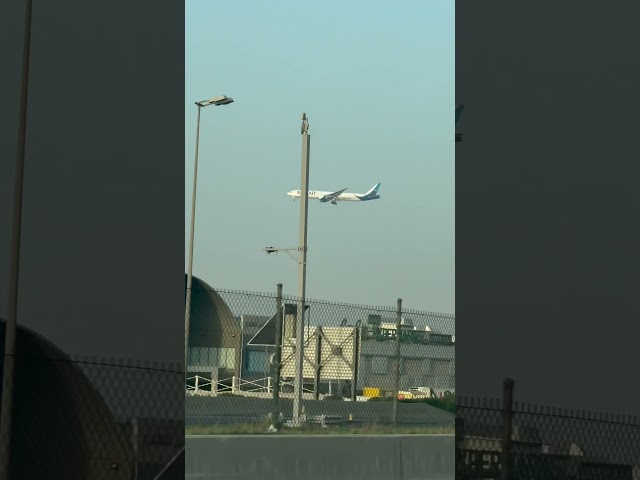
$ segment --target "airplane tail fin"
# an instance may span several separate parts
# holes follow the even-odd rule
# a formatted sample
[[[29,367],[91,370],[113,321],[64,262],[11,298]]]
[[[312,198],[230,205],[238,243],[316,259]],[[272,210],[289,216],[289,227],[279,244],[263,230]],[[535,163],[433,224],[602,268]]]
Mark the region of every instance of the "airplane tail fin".
[[[365,196],[366,197],[374,196],[378,194],[378,191],[381,185],[381,183],[378,183],[366,193]]]
[[[363,195],[357,197],[361,200],[371,200],[379,198],[378,191],[380,187],[381,183],[377,183],[374,187],[370,189],[367,193]]]

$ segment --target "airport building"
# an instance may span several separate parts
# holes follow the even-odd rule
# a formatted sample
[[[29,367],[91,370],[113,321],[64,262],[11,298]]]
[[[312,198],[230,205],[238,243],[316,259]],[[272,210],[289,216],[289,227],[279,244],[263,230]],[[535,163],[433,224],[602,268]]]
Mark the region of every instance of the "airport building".
[[[244,389],[269,388],[270,359],[274,352],[275,316],[245,315],[231,310],[218,293],[200,279],[193,277],[188,369],[190,377],[218,378],[219,383]],[[396,327],[394,319],[387,319],[375,314],[370,314],[351,325],[312,325],[304,327],[305,359],[303,367],[305,391],[347,397],[384,395],[393,392],[396,367]],[[450,333],[435,331],[428,325],[420,325],[408,316],[402,319],[400,337],[400,391],[440,394],[455,389],[455,337]],[[281,375],[283,394],[292,391],[295,374],[295,330],[297,306],[288,303],[285,307],[282,329],[283,338]]]
[[[408,317],[402,319],[400,335],[400,391],[424,391],[429,388],[437,395],[443,392],[455,390],[455,335],[439,332],[434,332],[429,325],[417,325]],[[384,319],[377,315],[369,315],[367,321],[362,330],[361,362],[359,370],[358,385],[362,388],[376,388],[387,392],[394,390],[394,374],[397,368],[396,351],[396,325],[392,319]]]
[[[241,369],[241,352],[243,344],[241,326],[223,299],[205,282],[193,275],[192,286],[189,337],[189,342],[187,356],[187,366],[188,378],[199,376],[210,379],[217,375],[220,381],[240,375]],[[186,286],[187,278],[185,274],[185,302],[186,300]]]

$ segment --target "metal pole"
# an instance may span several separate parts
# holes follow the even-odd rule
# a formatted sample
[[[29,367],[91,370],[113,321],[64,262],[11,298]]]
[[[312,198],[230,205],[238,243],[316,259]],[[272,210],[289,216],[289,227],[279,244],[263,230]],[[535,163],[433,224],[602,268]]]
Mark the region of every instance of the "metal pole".
[[[188,359],[189,343],[190,321],[192,286],[193,252],[195,223],[196,203],[197,174],[198,166],[198,159],[199,137],[201,106],[198,104],[195,156],[193,181],[191,218],[189,252],[186,295],[185,316],[185,380],[188,374]]]
[[[511,455],[512,443],[513,390],[514,388],[514,380],[508,378],[503,381],[503,429],[501,470],[500,475],[500,480],[510,480],[512,477],[512,459]]]
[[[240,385],[242,385],[242,377],[244,366],[244,315],[240,316],[241,329],[241,333],[240,338],[241,342],[240,347],[240,362],[239,371]]]
[[[134,480],[138,480],[139,465],[138,464],[139,447],[138,440],[139,433],[138,422],[136,418],[132,418],[132,434],[134,457]]]
[[[19,268],[22,216],[23,186],[26,140],[30,50],[32,6],[32,0],[26,0],[25,9],[25,21],[19,118],[14,194],[13,217],[11,236],[8,295],[8,313],[6,321],[3,372],[2,400],[0,416],[0,480],[9,480],[12,428],[12,411],[14,395],[15,361],[18,302]]]
[[[351,400],[355,402],[357,399],[357,386],[358,380],[359,358],[360,354],[359,350],[360,344],[360,327],[356,326],[353,333],[354,337],[353,358],[353,370],[352,381]]]
[[[314,378],[315,376],[314,387],[314,399],[318,401],[320,393],[321,373],[322,365],[321,367],[322,353],[322,335],[323,337],[322,327],[318,326],[316,329],[315,358],[315,371]]]
[[[306,114],[303,113],[302,136],[301,188],[300,228],[299,237],[298,296],[299,300],[296,329],[296,356],[294,386],[293,419],[294,425],[299,426],[301,422],[303,387],[304,345],[304,327],[306,280],[307,242],[307,223],[308,203],[309,169],[310,137],[308,133],[308,124]]]
[[[276,305],[275,342],[275,350],[273,358],[272,370],[273,386],[272,384],[273,400],[273,411],[271,421],[271,429],[277,432],[279,424],[280,409],[279,405],[280,383],[281,361],[282,331],[283,315],[282,288],[282,284],[277,284]]]
[[[400,297],[397,301],[397,303],[395,349],[395,356],[394,385],[393,407],[392,416],[393,424],[396,425],[397,421],[398,399],[400,387],[400,364],[401,360],[400,339],[401,320],[402,310],[402,300]]]

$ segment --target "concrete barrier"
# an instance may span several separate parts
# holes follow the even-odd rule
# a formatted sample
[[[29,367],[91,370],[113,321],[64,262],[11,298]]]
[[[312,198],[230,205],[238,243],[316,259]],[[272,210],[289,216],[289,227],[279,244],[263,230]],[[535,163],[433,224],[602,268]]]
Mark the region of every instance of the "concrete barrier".
[[[455,437],[450,435],[246,435],[227,436],[186,436],[186,451],[185,480],[229,479],[238,480],[446,480],[455,480]]]

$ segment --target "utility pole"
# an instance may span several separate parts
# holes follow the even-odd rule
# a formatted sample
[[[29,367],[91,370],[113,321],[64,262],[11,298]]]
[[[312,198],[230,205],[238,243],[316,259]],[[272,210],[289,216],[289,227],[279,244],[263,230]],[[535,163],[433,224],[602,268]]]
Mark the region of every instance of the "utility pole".
[[[197,114],[196,140],[195,151],[194,173],[193,177],[192,202],[190,232],[189,253],[187,278],[185,309],[185,361],[184,365],[185,369],[185,389],[188,377],[189,345],[190,323],[191,310],[192,288],[193,251],[194,232],[195,226],[196,200],[198,161],[199,137],[200,127],[201,105],[198,105]]]
[[[392,413],[394,425],[397,425],[397,419],[398,399],[400,387],[401,359],[401,350],[400,346],[401,336],[402,314],[402,298],[397,300],[396,325],[395,352],[395,357],[394,386],[393,409]]]
[[[188,360],[191,311],[192,287],[193,255],[196,206],[197,175],[198,171],[198,161],[199,141],[200,123],[201,109],[208,106],[219,106],[231,104],[235,101],[226,95],[222,95],[206,100],[195,102],[198,108],[197,113],[196,140],[193,181],[191,218],[188,260],[187,283],[186,289],[185,312],[185,361],[184,365],[185,369],[185,389],[188,376]]]
[[[280,407],[279,403],[280,391],[281,365],[282,329],[284,311],[283,307],[282,290],[282,284],[277,284],[276,303],[275,336],[275,351],[272,360],[271,368],[272,370],[272,379],[273,409],[269,431],[272,432],[277,432],[279,429]]]
[[[11,249],[9,269],[8,302],[8,313],[6,321],[2,387],[2,393],[0,417],[0,480],[9,480],[12,432],[13,407],[15,380],[16,337],[17,325],[19,268],[22,218],[23,188],[23,181],[25,158],[28,96],[32,7],[32,0],[25,0],[25,20],[22,62],[22,71],[16,164],[13,213],[13,220],[11,232]]]
[[[300,426],[302,409],[304,357],[304,327],[306,280],[307,245],[307,223],[308,205],[309,171],[310,137],[308,133],[309,125],[306,113],[303,113],[301,130],[302,138],[301,187],[301,200],[299,233],[298,290],[299,305],[297,311],[296,338],[296,354],[293,411],[293,422],[295,426]]]

